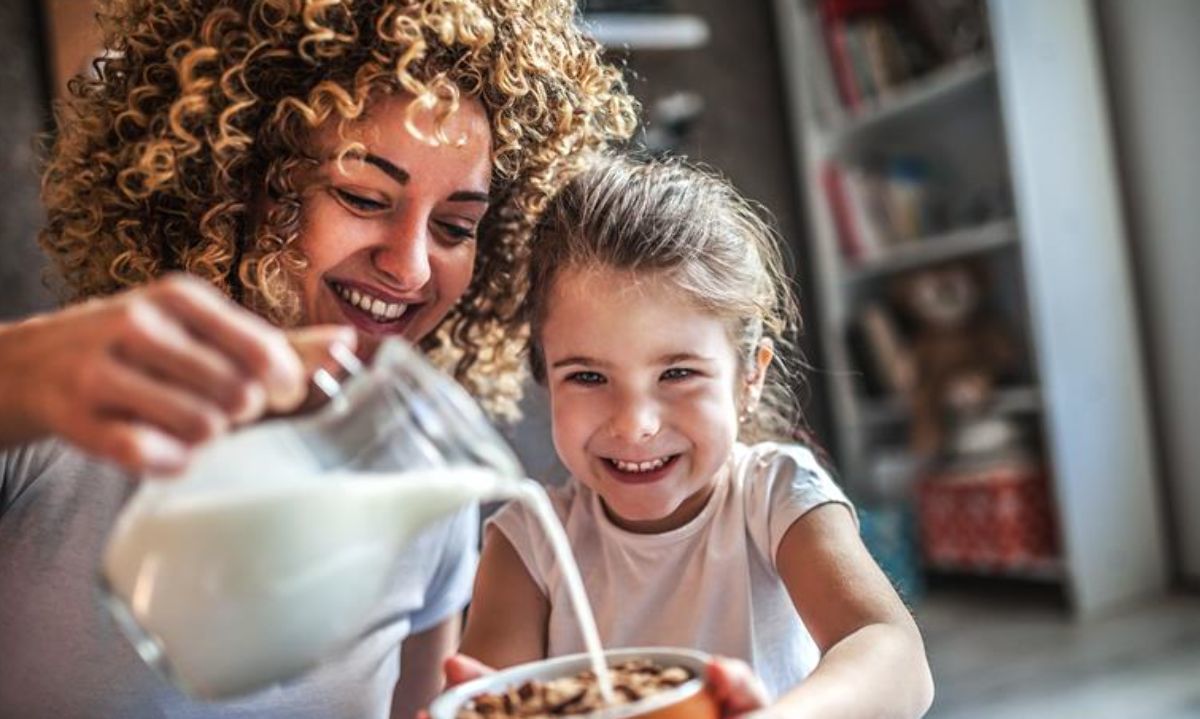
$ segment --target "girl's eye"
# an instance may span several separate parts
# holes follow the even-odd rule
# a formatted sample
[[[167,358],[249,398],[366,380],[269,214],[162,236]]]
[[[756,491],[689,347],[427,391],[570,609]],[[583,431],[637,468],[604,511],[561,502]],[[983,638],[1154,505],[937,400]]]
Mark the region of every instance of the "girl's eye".
[[[598,385],[603,383],[606,379],[601,374],[591,371],[577,371],[567,375],[565,379],[567,382],[584,385]]]
[[[474,227],[465,227],[447,222],[436,222],[448,238],[450,244],[459,244],[474,239],[476,231]]]
[[[335,195],[340,201],[354,209],[365,212],[376,212],[387,208],[385,204],[353,193],[342,189],[335,188],[333,191]]]
[[[694,370],[686,368],[669,368],[660,375],[660,380],[671,381],[681,381],[692,377],[697,374]]]

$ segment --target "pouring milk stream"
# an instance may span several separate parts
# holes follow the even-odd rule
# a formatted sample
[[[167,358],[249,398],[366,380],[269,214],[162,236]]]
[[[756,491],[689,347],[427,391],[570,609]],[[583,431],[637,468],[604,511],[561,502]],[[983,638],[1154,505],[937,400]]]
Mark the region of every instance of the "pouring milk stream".
[[[343,361],[354,375],[339,388],[327,375],[318,382],[333,394],[333,402],[312,416],[266,422],[234,433],[205,449],[180,480],[143,483],[119,515],[103,555],[100,582],[105,602],[144,660],[193,697],[211,699],[236,696],[294,677],[348,646],[363,632],[370,610],[380,600],[406,543],[428,525],[474,502],[517,498],[533,507],[547,533],[563,572],[603,696],[612,702],[612,690],[590,607],[563,530],[541,486],[522,477],[518,461],[461,389],[401,342],[385,342],[369,369],[356,366],[351,355]]]

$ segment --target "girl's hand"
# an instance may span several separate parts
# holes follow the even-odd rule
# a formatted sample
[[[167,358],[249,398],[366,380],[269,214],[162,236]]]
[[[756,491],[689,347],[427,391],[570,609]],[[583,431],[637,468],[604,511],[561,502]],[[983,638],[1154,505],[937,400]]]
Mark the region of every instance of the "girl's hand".
[[[493,673],[495,669],[473,658],[463,654],[454,654],[446,659],[443,664],[443,670],[445,677],[445,685],[447,689],[488,674]],[[427,710],[421,709],[416,714],[415,719],[431,719]]]
[[[751,667],[741,660],[718,656],[713,658],[708,665],[706,673],[706,682],[709,690],[718,703],[722,718],[736,717],[760,710],[767,706],[769,700],[766,689]]]
[[[462,654],[456,654],[447,658],[443,664],[443,669],[445,676],[445,684],[447,689],[488,674],[494,673],[495,669],[469,656]]]
[[[237,424],[253,420],[268,411],[286,411],[298,405],[306,395],[307,379],[302,362],[283,332],[227,299],[204,281],[177,274],[136,289],[0,328],[0,448],[55,434],[97,456],[115,462],[132,472],[173,473],[183,469],[193,448]],[[331,329],[324,334],[353,344],[353,332]],[[317,334],[308,342],[321,342]]]

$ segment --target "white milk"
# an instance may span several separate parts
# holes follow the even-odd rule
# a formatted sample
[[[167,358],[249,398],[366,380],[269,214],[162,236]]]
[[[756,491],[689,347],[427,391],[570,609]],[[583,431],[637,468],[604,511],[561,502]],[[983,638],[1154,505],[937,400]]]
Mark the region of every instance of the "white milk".
[[[611,705],[616,703],[613,685],[605,663],[603,651],[594,617],[577,564],[574,558],[565,532],[543,488],[531,479],[522,482],[522,490],[517,497],[534,511],[543,529],[547,533],[556,562],[559,564],[584,641],[601,695],[605,703]]]
[[[469,503],[517,496],[535,509],[555,548],[604,697],[612,701],[611,681],[604,664],[595,624],[567,539],[541,487],[531,481],[515,482],[481,469],[447,468],[394,474],[321,475],[306,480],[253,487],[135,497],[114,528],[102,563],[108,587],[147,637],[137,642],[144,658],[168,672],[173,680],[193,696],[211,698],[235,696],[297,675],[357,638],[368,610],[380,599],[395,557],[408,539],[432,522]]]

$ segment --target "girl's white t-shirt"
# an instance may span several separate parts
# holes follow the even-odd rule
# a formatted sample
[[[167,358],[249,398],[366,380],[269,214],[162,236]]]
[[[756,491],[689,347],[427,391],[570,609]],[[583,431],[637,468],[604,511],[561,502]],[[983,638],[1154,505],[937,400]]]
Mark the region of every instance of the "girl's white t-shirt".
[[[814,669],[820,652],[800,619],[775,566],[775,555],[785,532],[798,518],[817,506],[836,501],[854,511],[844,494],[805,446],[768,443],[749,446],[735,444],[730,480],[718,486],[701,513],[686,525],[662,534],[635,534],[615,526],[605,514],[598,495],[575,480],[548,492],[573,548],[598,625],[601,641],[606,647],[669,646],[692,648],[748,661],[774,698],[796,685]],[[532,513],[519,503],[511,503],[489,520],[513,544],[535,583],[549,600],[548,656],[585,651],[561,574],[545,536]]]

